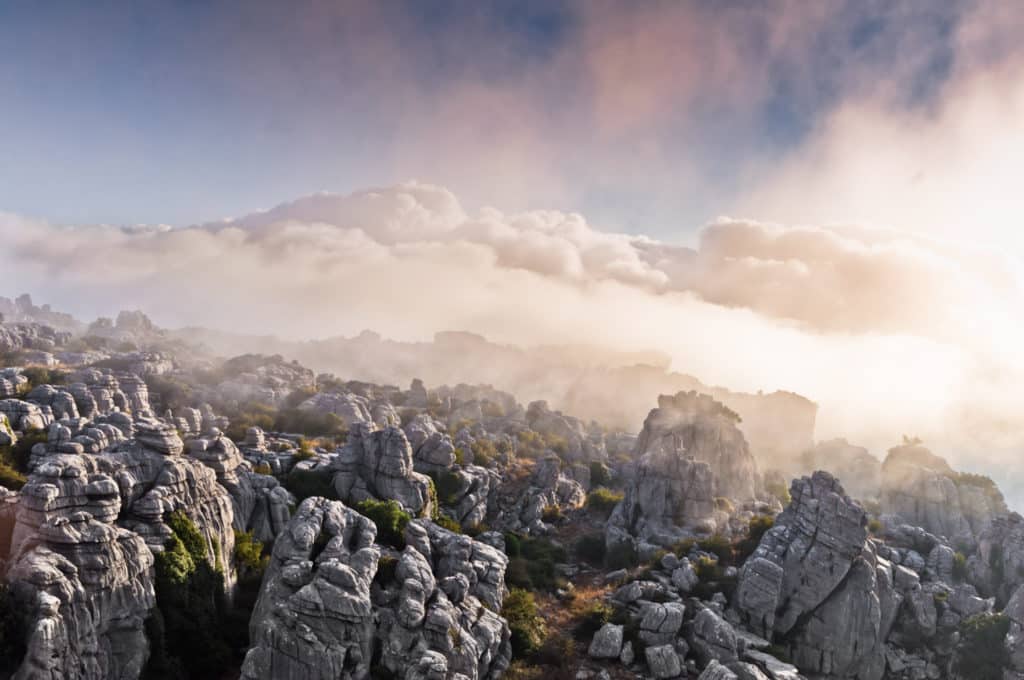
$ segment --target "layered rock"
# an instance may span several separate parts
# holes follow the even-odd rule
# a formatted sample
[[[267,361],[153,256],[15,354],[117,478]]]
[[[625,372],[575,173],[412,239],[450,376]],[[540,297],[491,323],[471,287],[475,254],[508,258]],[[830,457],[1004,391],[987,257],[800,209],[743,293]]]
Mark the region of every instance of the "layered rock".
[[[303,502],[289,526],[277,539],[249,630],[253,643],[241,671],[245,679],[368,677],[372,663],[404,677],[450,678],[463,676],[471,680],[497,678],[509,663],[510,648],[507,624],[492,611],[500,609],[504,594],[503,577],[507,559],[496,549],[421,520],[408,525],[405,550],[388,560],[396,560],[393,575],[378,576],[382,549],[374,544],[376,529],[370,521],[338,502],[313,497]]]
[[[583,487],[579,482],[564,474],[562,460],[554,455],[549,455],[537,461],[529,486],[524,491],[516,491],[514,505],[501,513],[498,519],[502,528],[513,531],[522,531],[528,534],[544,533],[543,516],[547,508],[556,508],[560,511],[577,509],[583,506],[586,500],[586,494]]]
[[[712,492],[714,496],[722,496],[743,501],[755,498],[757,489],[757,465],[742,433],[738,428],[739,416],[711,397],[693,392],[680,392],[674,396],[662,395],[658,397],[658,408],[652,410],[644,422],[644,426],[637,440],[635,455],[639,459],[649,452],[655,452],[659,455],[671,455],[707,463],[712,473]]]
[[[931,453],[928,449],[918,444],[907,444],[892,448],[882,467],[882,482],[881,505],[883,512],[897,515],[908,523],[960,543],[973,544],[976,537],[990,525],[995,518],[1008,512],[1002,495],[991,480],[985,477],[955,472],[944,459]]]
[[[254,473],[233,442],[217,432],[208,437],[193,439],[188,442],[189,454],[215,472],[218,483],[230,493],[233,509],[233,527],[240,531],[252,531],[255,539],[269,543],[273,541],[277,534],[285,528],[289,519],[289,506],[294,500],[290,493],[273,477]]]
[[[373,498],[396,500],[407,510],[415,514],[429,514],[432,508],[431,481],[426,475],[415,472],[411,446],[403,431],[395,427],[388,427],[382,430],[374,430],[371,426],[360,424],[353,427],[346,444],[338,454],[333,464],[334,474],[334,487],[340,499],[354,503]]]
[[[713,533],[723,522],[723,517],[716,517],[713,473],[708,463],[684,457],[677,451],[659,441],[651,443],[639,461],[635,476],[626,490],[624,500],[615,507],[606,528],[606,542],[610,551],[626,544],[646,543],[668,547],[696,533]]]
[[[153,556],[141,538],[130,532],[96,520],[85,512],[74,512],[69,515],[49,519],[40,527],[33,546],[18,559],[8,575],[18,597],[29,606],[27,653],[14,677],[20,680],[82,680],[133,679],[139,677],[148,655],[148,642],[143,631],[143,623],[155,601],[152,578]]]
[[[862,680],[879,680],[885,670],[884,641],[888,633],[882,622],[891,625],[897,601],[887,563],[878,558],[867,538],[865,511],[847,496],[838,481],[825,471],[792,482],[790,506],[781,514],[741,570],[733,604],[745,625],[757,634],[783,642],[797,666],[805,672]]]

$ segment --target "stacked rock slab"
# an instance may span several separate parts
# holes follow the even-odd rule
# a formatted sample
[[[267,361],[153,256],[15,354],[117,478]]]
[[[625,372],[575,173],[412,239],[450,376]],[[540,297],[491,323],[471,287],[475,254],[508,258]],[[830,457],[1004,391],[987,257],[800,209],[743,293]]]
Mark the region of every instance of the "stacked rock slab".
[[[425,521],[413,521],[406,530],[407,547],[395,558],[394,577],[377,578],[382,584],[373,586],[383,550],[375,544],[376,528],[369,520],[338,502],[315,497],[303,501],[286,531],[278,537],[250,626],[252,645],[243,666],[242,677],[250,680],[274,678],[291,679],[368,678],[372,664],[405,677],[496,679],[509,664],[510,650],[508,625],[492,611],[499,609],[504,595],[503,578],[507,560],[500,551],[464,536],[455,535]]]
[[[786,646],[794,663],[804,672],[862,680],[879,680],[885,670],[884,643],[899,600],[892,587],[891,567],[877,556],[867,537],[865,510],[846,496],[839,482],[828,473],[820,472],[794,481],[791,488],[792,501],[741,570],[733,604],[748,629],[769,639],[775,639]]]
[[[188,441],[189,456],[198,460],[215,472],[218,482],[230,495],[233,507],[233,527],[240,531],[252,531],[255,539],[270,543],[285,527],[289,519],[289,506],[293,501],[291,494],[273,477],[252,472],[249,465],[243,459],[236,445],[228,438],[216,432],[207,437],[194,439]]]
[[[126,679],[139,677],[148,655],[149,646],[144,633],[144,622],[155,602],[152,576],[153,556],[142,539],[133,533],[96,520],[85,511],[47,519],[33,539],[34,545],[17,560],[9,574],[16,595],[28,610],[27,653],[14,677],[18,680],[89,680]]]
[[[662,395],[658,397],[658,407],[649,413],[637,441],[635,453],[638,459],[649,451],[659,451],[707,463],[712,470],[714,495],[743,501],[755,498],[757,485],[757,466],[742,432],[738,429],[739,417],[712,397],[694,392],[680,392],[674,396]]]
[[[415,472],[412,449],[404,432],[396,427],[387,427],[381,430],[374,430],[372,425],[356,424],[350,432],[348,441],[334,461],[334,486],[339,498],[346,502],[355,503],[373,498],[398,501],[407,511],[417,514],[426,515],[431,512],[431,480],[425,475]]]
[[[904,521],[956,542],[971,544],[996,518],[1008,512],[1001,493],[986,477],[957,474],[944,459],[931,453],[927,448],[916,443],[891,448],[882,468],[882,482],[881,505],[884,513],[897,515]]]

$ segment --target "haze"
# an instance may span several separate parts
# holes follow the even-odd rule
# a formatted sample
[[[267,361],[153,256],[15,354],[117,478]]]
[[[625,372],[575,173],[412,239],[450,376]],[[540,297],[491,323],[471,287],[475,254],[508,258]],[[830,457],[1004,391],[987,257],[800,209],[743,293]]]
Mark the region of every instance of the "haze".
[[[617,3],[435,4],[430,12],[417,3],[312,3],[294,15],[269,2],[96,7],[8,5],[0,14],[0,125],[5,139],[0,159],[0,296],[24,292],[85,319],[138,307],[165,327],[195,326],[291,339],[354,335],[366,328],[399,340],[427,339],[440,330],[466,330],[518,345],[583,344],[668,354],[674,368],[737,390],[794,390],[820,403],[817,437],[846,436],[880,455],[904,433],[918,436],[963,468],[993,473],[1011,494],[1024,438],[1017,422],[1024,408],[1022,296],[1019,160],[1024,154],[1024,15],[1008,3],[650,3],[636,13]]]

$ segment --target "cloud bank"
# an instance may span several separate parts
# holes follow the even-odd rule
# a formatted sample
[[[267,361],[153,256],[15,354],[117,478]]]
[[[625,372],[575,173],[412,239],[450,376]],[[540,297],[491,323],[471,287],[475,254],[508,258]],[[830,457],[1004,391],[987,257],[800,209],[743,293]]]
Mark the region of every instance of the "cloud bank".
[[[846,435],[883,447],[905,431],[929,436],[953,449],[1019,445],[1021,436],[1009,426],[1023,405],[1015,386],[1024,372],[1013,351],[1023,338],[1015,317],[1024,299],[1015,262],[998,254],[889,231],[792,227],[723,218],[704,227],[695,248],[595,229],[582,215],[549,210],[506,214],[490,208],[469,213],[451,192],[438,186],[412,183],[342,195],[319,194],[233,220],[179,229],[156,227],[58,226],[10,215],[0,216],[6,295],[26,290],[86,318],[128,307],[144,308],[163,326],[204,325],[220,329],[293,338],[353,335],[368,327],[396,339],[426,339],[439,330],[470,329],[497,341],[529,345],[585,342],[625,350],[660,350],[673,358],[675,368],[734,389],[796,390],[822,403],[819,436]]]

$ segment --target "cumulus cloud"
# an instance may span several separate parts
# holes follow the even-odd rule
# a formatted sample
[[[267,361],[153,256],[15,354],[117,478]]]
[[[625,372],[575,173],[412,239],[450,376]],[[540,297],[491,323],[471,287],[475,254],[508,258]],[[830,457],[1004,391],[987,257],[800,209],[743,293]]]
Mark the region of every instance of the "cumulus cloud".
[[[951,442],[978,441],[983,434],[1002,446],[1015,436],[1005,424],[1021,403],[1012,387],[1024,371],[1012,353],[1001,353],[987,340],[995,334],[1017,347],[1022,332],[1013,321],[1023,299],[1012,265],[993,254],[903,234],[857,229],[792,228],[724,218],[706,226],[694,248],[595,229],[579,214],[543,210],[509,214],[488,208],[469,214],[452,193],[436,185],[406,184],[343,195],[319,194],[233,220],[180,229],[58,226],[9,215],[0,216],[6,295],[25,290],[86,318],[132,306],[145,309],[163,326],[195,325],[291,338],[353,335],[367,327],[397,339],[426,339],[439,330],[470,329],[498,341],[529,345],[586,342],[624,350],[660,350],[672,357],[676,368],[739,390],[790,388],[822,403],[819,435],[861,436],[881,447],[908,430]]]

